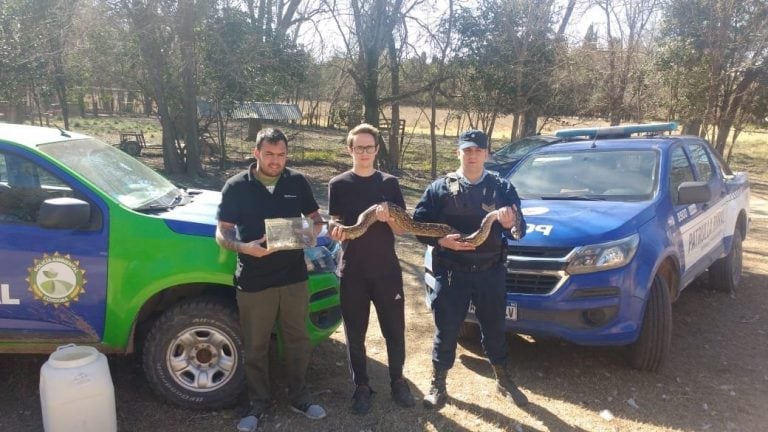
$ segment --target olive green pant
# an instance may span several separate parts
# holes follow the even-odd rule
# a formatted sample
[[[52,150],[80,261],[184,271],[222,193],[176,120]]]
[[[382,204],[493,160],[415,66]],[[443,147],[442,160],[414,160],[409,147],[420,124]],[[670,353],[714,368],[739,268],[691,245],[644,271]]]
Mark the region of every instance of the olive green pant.
[[[306,323],[309,297],[307,281],[287,285],[274,287],[257,292],[249,292],[237,291],[237,300],[245,350],[245,370],[249,396],[254,407],[262,412],[269,406],[271,398],[270,389],[269,346],[275,322],[283,342],[284,353],[282,357],[289,401],[295,405],[302,405],[310,401],[306,386],[305,377],[311,354],[311,346]]]

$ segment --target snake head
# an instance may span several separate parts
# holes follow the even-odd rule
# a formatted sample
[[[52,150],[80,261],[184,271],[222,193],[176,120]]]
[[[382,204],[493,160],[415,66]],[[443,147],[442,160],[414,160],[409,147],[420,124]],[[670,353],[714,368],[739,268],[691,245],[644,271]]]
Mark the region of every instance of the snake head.
[[[513,205],[511,206],[514,211],[514,221],[510,229],[510,233],[513,239],[517,241],[521,239],[524,234],[522,228],[522,215],[517,206]]]

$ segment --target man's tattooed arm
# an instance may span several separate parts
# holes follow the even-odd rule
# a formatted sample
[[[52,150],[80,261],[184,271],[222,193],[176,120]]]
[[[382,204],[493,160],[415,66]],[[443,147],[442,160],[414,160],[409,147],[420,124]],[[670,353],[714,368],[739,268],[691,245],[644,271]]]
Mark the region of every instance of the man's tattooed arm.
[[[215,238],[218,245],[224,248],[235,252],[240,253],[240,246],[242,243],[237,238],[235,224],[219,221],[217,225],[216,235]]]
[[[271,251],[263,247],[262,245],[266,239],[266,235],[260,239],[249,242],[242,242],[237,239],[235,224],[219,221],[217,225],[216,236],[216,242],[222,247],[236,252],[240,254],[250,255],[256,257],[262,257],[271,253]]]

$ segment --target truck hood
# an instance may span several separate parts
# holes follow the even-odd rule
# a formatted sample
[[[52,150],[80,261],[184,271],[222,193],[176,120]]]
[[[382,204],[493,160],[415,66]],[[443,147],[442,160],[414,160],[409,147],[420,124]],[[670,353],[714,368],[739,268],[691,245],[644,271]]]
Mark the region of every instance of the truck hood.
[[[178,233],[183,234],[214,237],[217,223],[216,215],[218,206],[221,200],[221,193],[216,191],[190,189],[186,191],[190,196],[190,200],[186,204],[177,206],[165,212],[157,215],[164,219],[169,228]]]
[[[514,244],[526,246],[573,247],[605,242],[620,239],[637,232],[640,227],[654,217],[653,201],[635,202],[552,200],[524,200],[521,205],[527,226],[526,236]]]

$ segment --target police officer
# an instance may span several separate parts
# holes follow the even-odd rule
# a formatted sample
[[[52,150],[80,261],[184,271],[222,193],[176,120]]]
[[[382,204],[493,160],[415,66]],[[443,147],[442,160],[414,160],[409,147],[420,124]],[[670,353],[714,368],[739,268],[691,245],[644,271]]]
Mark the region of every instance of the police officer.
[[[507,364],[508,349],[505,336],[506,291],[505,286],[505,232],[519,239],[525,232],[525,225],[520,208],[520,200],[512,184],[484,169],[488,142],[486,134],[479,130],[469,130],[459,135],[457,155],[461,165],[457,171],[435,181],[427,188],[415,209],[413,220],[421,222],[445,223],[463,233],[476,232],[485,214],[499,209],[499,217],[486,241],[476,248],[459,240],[459,233],[439,238],[418,237],[421,242],[433,246],[432,267],[436,279],[431,301],[436,328],[432,353],[433,371],[430,389],[422,402],[426,408],[441,408],[447,400],[446,379],[448,370],[454,365],[459,330],[466,316],[471,299],[481,327],[483,348],[495,372],[497,391],[520,407],[526,405],[528,400],[511,379],[511,372]]]

